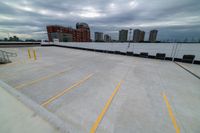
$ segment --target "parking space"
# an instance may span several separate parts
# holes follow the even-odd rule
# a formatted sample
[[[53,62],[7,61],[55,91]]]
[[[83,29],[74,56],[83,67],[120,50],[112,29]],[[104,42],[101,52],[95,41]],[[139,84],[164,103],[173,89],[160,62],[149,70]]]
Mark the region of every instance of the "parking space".
[[[141,58],[110,54],[84,51],[64,48],[50,47],[37,47],[33,48],[17,48],[18,58],[13,58],[11,65],[0,65],[0,79],[48,110],[57,116],[67,124],[69,123],[74,125],[73,128],[77,128],[81,133],[119,133],[123,132],[128,133],[134,132],[141,133],[149,132],[147,133],[190,133],[188,132],[196,133],[200,132],[199,124],[200,122],[200,109],[199,105],[200,99],[200,83],[199,79],[195,77],[174,63],[167,61]],[[27,52],[28,49],[35,49],[37,54],[37,60],[29,59]],[[196,70],[192,72],[199,74],[200,67],[194,66]],[[191,64],[189,68],[194,67]]]

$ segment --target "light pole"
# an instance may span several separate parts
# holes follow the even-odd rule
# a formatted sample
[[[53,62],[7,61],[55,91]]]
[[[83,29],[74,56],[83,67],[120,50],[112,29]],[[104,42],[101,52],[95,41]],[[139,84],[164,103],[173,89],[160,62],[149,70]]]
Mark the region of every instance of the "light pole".
[[[132,30],[130,27],[129,32],[129,40],[128,49],[130,46],[131,38]]]

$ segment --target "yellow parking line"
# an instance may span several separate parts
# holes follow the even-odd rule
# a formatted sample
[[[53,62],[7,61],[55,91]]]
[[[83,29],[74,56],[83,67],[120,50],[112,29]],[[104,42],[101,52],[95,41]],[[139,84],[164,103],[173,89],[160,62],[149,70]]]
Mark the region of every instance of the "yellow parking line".
[[[112,94],[108,100],[102,111],[96,120],[93,124],[92,129],[91,127],[90,133],[95,133],[97,128],[98,128],[99,125],[104,116],[108,109],[115,95],[116,95],[120,88],[122,83],[123,83],[123,79],[121,82],[119,82]]]
[[[93,74],[91,74],[87,76],[81,80],[74,84],[68,88],[65,89],[61,92],[50,98],[41,104],[43,107],[47,107],[50,103],[62,96],[66,93],[73,89],[74,88],[79,86],[87,80],[93,76]]]
[[[62,71],[61,72],[48,75],[35,80],[30,81],[26,83],[15,86],[16,89],[20,89],[26,87],[24,86],[28,86],[39,82],[53,77],[58,76],[65,73],[66,72],[71,70],[72,69],[73,69],[72,67],[71,69],[69,69]]]
[[[161,94],[163,95],[163,98],[166,104],[168,110],[169,116],[170,116],[175,129],[176,133],[180,133],[180,129],[178,125],[174,114],[173,113],[171,106],[168,100],[166,95],[164,94],[166,93]]]

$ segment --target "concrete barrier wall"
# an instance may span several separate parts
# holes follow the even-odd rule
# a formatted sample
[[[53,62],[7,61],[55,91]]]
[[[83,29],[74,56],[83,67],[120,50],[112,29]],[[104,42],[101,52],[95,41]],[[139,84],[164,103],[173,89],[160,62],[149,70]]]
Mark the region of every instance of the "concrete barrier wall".
[[[187,54],[191,54],[195,55],[195,60],[200,60],[200,44],[178,44],[177,46],[177,50],[175,54],[175,57],[180,57],[178,58],[182,57],[182,56]]]
[[[60,42],[56,44],[58,45],[65,46],[77,47],[82,48],[86,48],[98,50],[117,51],[124,52],[124,53],[128,52],[132,52],[136,54],[140,54],[142,52],[146,52],[150,54],[148,55],[152,55],[155,56],[157,52],[158,53],[165,53],[167,57],[181,58],[186,54],[190,54],[195,55],[195,60],[200,60],[200,44],[198,43],[193,44],[187,43],[188,44],[168,43],[130,43],[130,46],[129,43],[105,43],[87,42],[80,42],[82,43],[74,42]]]

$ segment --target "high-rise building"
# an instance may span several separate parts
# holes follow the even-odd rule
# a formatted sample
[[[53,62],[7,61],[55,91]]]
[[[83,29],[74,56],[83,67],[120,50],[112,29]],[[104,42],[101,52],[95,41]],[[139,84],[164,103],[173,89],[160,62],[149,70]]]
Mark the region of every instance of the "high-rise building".
[[[95,42],[103,42],[104,41],[103,38],[103,33],[101,32],[95,32]]]
[[[80,23],[77,23],[76,26],[77,37],[76,40],[77,38],[76,42],[90,42],[91,41],[90,36],[90,29],[88,24],[86,23],[82,23],[84,22]]]
[[[156,42],[158,30],[152,30],[151,32],[150,30],[149,41],[152,43]]]
[[[104,41],[107,42],[111,42],[111,36],[110,36],[107,34],[105,34],[104,37]]]
[[[139,42],[144,42],[145,34],[145,32],[143,31],[141,31],[140,34]]]
[[[70,27],[65,27],[58,25],[51,25],[47,26],[47,30],[49,41],[52,42],[54,38],[55,39],[59,39],[60,42],[73,42],[71,41],[78,42],[89,42],[90,40],[90,29],[88,25],[89,24],[83,23],[77,23],[76,25],[76,29],[74,29]]]
[[[125,30],[123,29],[119,31],[119,41],[122,42],[127,42],[128,32],[128,30]]]
[[[142,32],[138,29],[135,29],[134,31],[133,38],[133,42],[139,42],[140,38],[140,32]]]
[[[135,29],[134,31],[133,38],[133,42],[143,42],[144,41],[145,33],[145,32],[138,29]]]

